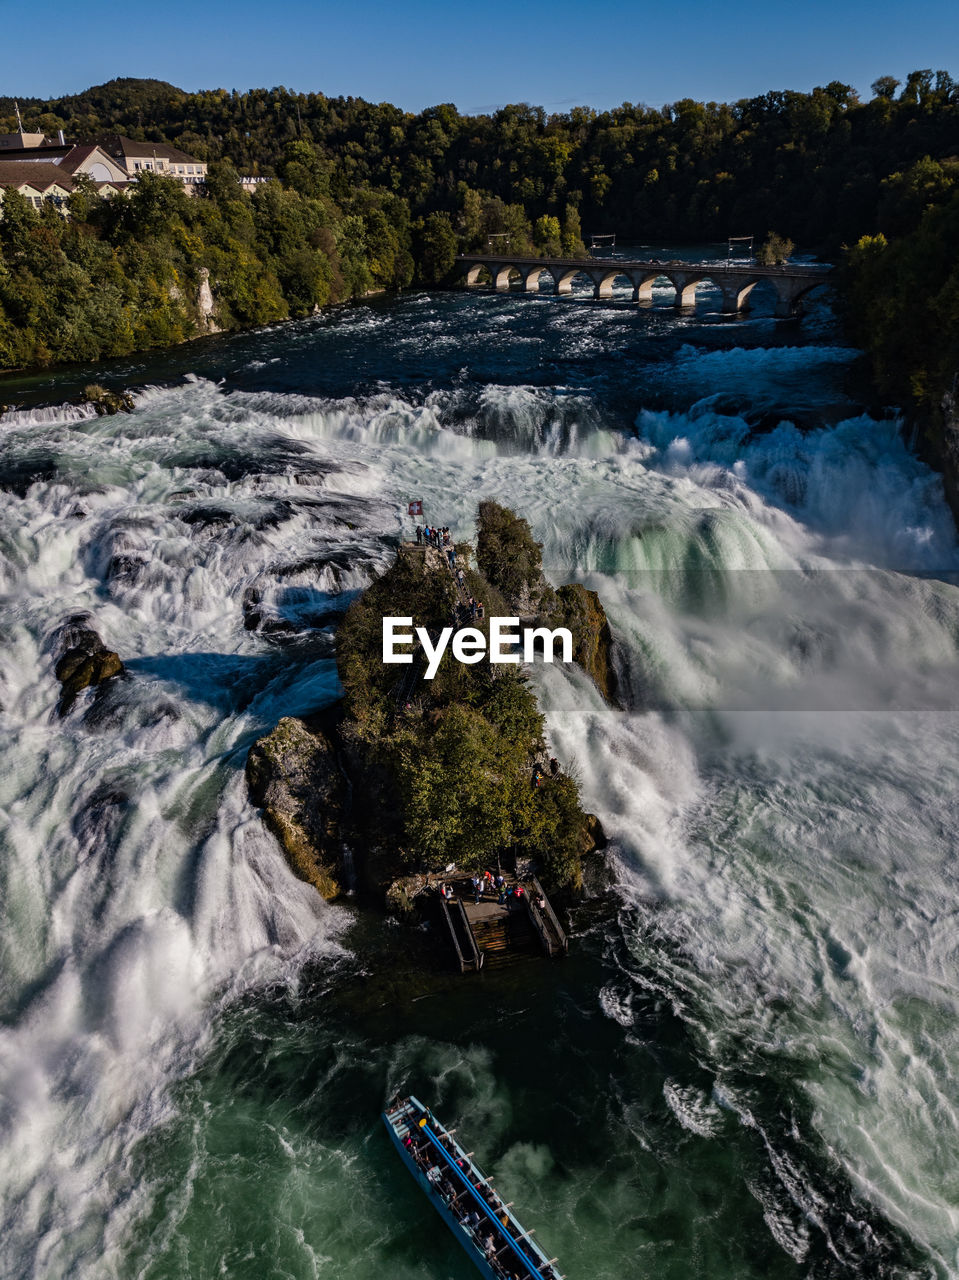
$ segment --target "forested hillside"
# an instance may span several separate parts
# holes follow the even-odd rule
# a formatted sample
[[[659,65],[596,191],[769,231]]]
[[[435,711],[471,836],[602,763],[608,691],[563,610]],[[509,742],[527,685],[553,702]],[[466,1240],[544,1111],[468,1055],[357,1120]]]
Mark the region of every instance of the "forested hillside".
[[[738,233],[761,235],[773,228],[805,247],[833,251],[865,234],[891,230],[890,195],[882,180],[928,156],[941,161],[959,150],[959,89],[946,72],[916,71],[902,86],[888,76],[876,80],[870,102],[859,102],[852,88],[837,81],[808,93],[778,91],[726,105],[685,100],[660,108],[629,104],[604,113],[581,107],[555,116],[531,105],[507,106],[490,115],[464,116],[447,103],[414,115],[387,104],[272,89],[241,93],[219,90],[190,94],[158,81],[117,80],[69,98],[19,104],[30,126],[89,138],[119,130],[141,138],[169,141],[207,160],[228,157],[244,173],[279,174],[288,143],[300,139],[316,149],[336,201],[350,200],[358,187],[378,187],[407,200],[414,218],[439,210],[451,214],[467,239],[481,230],[473,193],[521,206],[528,218],[561,217],[571,204],[588,232],[616,231],[624,238],[720,239]],[[13,100],[0,97],[0,129],[13,127]]]
[[[457,250],[483,245],[489,233],[508,232],[515,248],[546,253],[581,253],[583,233],[616,232],[622,240],[717,240],[729,235],[780,232],[802,247],[837,257],[850,245],[845,291],[853,336],[870,353],[882,393],[935,419],[959,364],[959,286],[954,268],[959,170],[959,88],[947,72],[913,72],[904,83],[880,76],[867,102],[839,81],[803,94],[784,90],[724,105],[685,100],[659,108],[628,104],[604,113],[581,107],[555,116],[525,104],[470,118],[446,103],[415,114],[384,104],[273,89],[187,93],[161,81],[122,79],[62,99],[19,101],[27,127],[89,140],[115,132],[174,144],[212,163],[208,199],[189,200],[163,180],[144,181],[131,200],[106,207],[85,191],[73,196],[71,223],[8,198],[0,232],[0,367],[89,359],[180,340],[203,328],[195,300],[204,269],[209,270],[217,323],[226,329],[304,314],[327,302],[447,277]],[[237,172],[275,178],[250,198],[238,189]],[[14,129],[13,99],[0,98],[0,131]]]
[[[267,182],[251,196],[242,193],[232,164],[212,164],[204,198],[190,198],[176,180],[144,172],[131,195],[105,202],[83,184],[70,196],[68,220],[51,205],[38,212],[16,191],[6,192],[0,224],[0,368],[91,360],[176,343],[212,327],[235,329],[308,314],[316,307],[379,289],[400,288],[414,278],[407,202],[386,192],[357,190],[347,202],[336,203],[310,164],[301,162],[294,182]],[[199,291],[208,274],[213,303],[212,320],[202,314]]]

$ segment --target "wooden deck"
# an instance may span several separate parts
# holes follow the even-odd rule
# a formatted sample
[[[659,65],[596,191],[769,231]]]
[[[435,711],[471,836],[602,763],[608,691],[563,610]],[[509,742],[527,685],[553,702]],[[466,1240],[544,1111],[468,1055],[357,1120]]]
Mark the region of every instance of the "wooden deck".
[[[523,884],[524,894],[520,900],[511,895],[503,905],[498,902],[498,894],[484,894],[477,904],[470,882],[465,880],[453,881],[455,896],[452,900],[440,900],[441,913],[461,972],[500,968],[527,960],[546,956],[554,958],[564,955],[568,947],[568,940],[548,899],[545,911],[536,906],[535,897],[543,891],[534,876],[531,882]]]

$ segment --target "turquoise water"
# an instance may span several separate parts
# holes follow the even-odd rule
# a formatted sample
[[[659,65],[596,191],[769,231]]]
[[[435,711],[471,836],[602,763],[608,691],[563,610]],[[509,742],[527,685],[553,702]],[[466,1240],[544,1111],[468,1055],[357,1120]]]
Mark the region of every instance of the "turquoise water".
[[[823,303],[799,327],[763,313],[723,322],[707,296],[696,315],[571,298],[417,294],[100,371],[142,388],[134,415],[105,420],[29,402],[62,399],[88,370],[3,387],[25,407],[0,422],[0,570],[4,664],[0,673],[2,990],[3,1275],[43,1277],[465,1277],[471,1266],[391,1152],[378,1112],[395,1088],[415,1091],[451,1125],[571,1280],[635,1277],[890,1277],[959,1275],[955,1093],[959,1070],[955,936],[956,648],[959,625],[955,532],[937,480],[905,450],[894,424],[866,418],[842,389],[853,354],[842,346]],[[293,878],[246,798],[241,769],[249,742],[282,715],[311,711],[337,696],[332,628],[323,621],[391,561],[409,497],[468,537],[478,497],[490,494],[529,516],[554,581],[580,580],[601,592],[616,636],[626,710],[608,709],[578,671],[535,669],[552,746],[610,832],[613,892],[579,909],[569,961],[472,979],[423,980],[415,938],[347,904],[330,906]],[[57,722],[50,643],[65,614],[85,608],[131,674],[107,699]],[[243,596],[252,587],[281,629],[269,636],[244,628]]]

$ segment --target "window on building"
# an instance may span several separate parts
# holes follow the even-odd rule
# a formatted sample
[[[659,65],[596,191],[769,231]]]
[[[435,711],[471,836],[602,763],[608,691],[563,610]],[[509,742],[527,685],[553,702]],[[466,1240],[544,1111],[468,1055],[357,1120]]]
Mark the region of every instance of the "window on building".
[[[141,166],[140,162],[134,162],[134,170],[136,171],[140,171],[141,167]]]

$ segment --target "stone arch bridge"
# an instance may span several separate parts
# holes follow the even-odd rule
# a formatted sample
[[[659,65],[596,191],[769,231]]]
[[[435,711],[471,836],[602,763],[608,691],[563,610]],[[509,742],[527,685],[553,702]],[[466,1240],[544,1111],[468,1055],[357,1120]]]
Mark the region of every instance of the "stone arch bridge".
[[[828,266],[730,264],[725,262],[694,263],[678,261],[599,259],[532,258],[467,253],[455,259],[465,274],[467,285],[477,285],[483,268],[488,271],[494,288],[503,291],[510,289],[512,276],[518,275],[524,292],[537,292],[544,273],[551,279],[556,294],[571,293],[574,278],[582,274],[592,282],[596,299],[612,298],[614,281],[622,277],[631,284],[634,302],[651,302],[654,282],[664,277],[675,288],[677,308],[694,307],[698,285],[709,281],[722,291],[722,313],[734,314],[747,308],[749,296],[760,281],[769,280],[776,294],[776,317],[785,318],[800,313],[802,300],[810,291],[829,282],[834,269]]]

